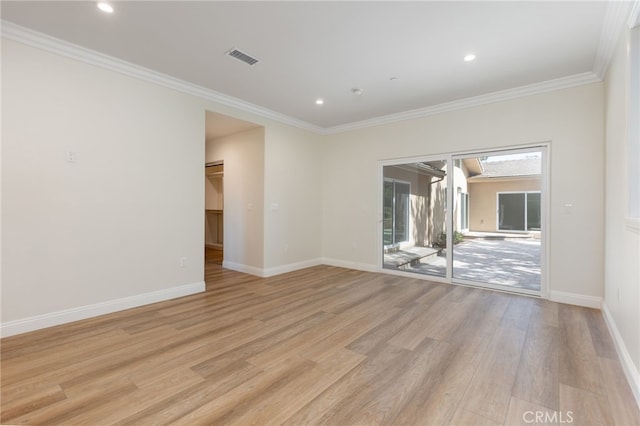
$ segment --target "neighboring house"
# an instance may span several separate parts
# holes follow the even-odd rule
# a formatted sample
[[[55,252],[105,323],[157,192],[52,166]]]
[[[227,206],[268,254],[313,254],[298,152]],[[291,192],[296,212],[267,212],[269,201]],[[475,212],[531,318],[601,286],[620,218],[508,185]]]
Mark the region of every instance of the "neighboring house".
[[[444,200],[446,196],[446,161],[433,161],[392,166],[385,166],[384,171],[384,186],[383,241],[386,248],[414,246],[422,247],[431,246],[436,240],[439,234],[444,231]]]
[[[482,173],[471,176],[467,180],[469,191],[469,208],[470,230],[484,232],[509,231],[540,231],[540,222],[541,158],[538,156],[520,159],[496,161],[479,161],[482,167]]]
[[[508,232],[540,231],[540,197],[541,161],[540,156],[513,160],[488,161],[478,158],[454,159],[453,180],[455,191],[453,229],[458,232],[476,231],[483,232],[510,231]],[[383,241],[385,248],[432,247],[442,243],[441,239],[446,232],[446,185],[447,167],[445,161],[431,161],[388,166],[384,167],[384,186]]]
[[[468,181],[470,177],[478,175],[483,172],[482,164],[478,158],[466,158],[462,159],[454,160],[454,177],[453,181],[455,189],[454,212],[454,231],[464,232],[469,230],[470,222],[470,210],[469,206],[470,198]]]
[[[383,236],[385,248],[395,247],[400,248],[413,246],[420,247],[430,247],[438,244],[446,230],[446,182],[447,171],[446,160],[404,164],[384,167],[384,191]],[[482,172],[481,166],[477,159],[454,160],[453,181],[456,191],[454,231],[468,230],[468,197],[467,181],[468,177]]]

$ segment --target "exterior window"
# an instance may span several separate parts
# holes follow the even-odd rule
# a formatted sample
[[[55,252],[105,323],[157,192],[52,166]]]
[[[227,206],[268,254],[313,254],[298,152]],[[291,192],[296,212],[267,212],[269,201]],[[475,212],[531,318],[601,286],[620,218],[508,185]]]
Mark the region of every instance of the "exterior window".
[[[410,183],[393,180],[384,180],[384,186],[383,227],[383,241],[384,245],[395,245],[409,240],[409,221]]]
[[[541,228],[541,194],[538,192],[532,192],[528,193],[498,193],[498,230],[507,231],[539,231]]]
[[[539,231],[541,228],[541,193],[527,193],[526,196],[527,220],[527,230],[534,230]]]
[[[460,203],[461,219],[461,230],[469,230],[469,193],[461,193]]]

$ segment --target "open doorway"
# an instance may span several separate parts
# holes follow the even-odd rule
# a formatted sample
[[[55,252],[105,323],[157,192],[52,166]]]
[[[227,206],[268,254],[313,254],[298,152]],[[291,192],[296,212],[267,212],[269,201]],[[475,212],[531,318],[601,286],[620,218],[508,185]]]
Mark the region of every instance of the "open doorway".
[[[382,192],[382,268],[391,272],[419,274],[439,280],[499,289],[534,295],[543,295],[546,187],[546,146],[538,146],[520,149],[414,158],[409,160],[381,162]]]
[[[264,161],[264,133],[260,125],[211,111],[206,111],[205,122],[205,162],[202,166],[204,185],[204,243],[205,269],[209,270],[246,264],[248,258],[252,257],[256,238],[252,238],[249,245],[246,241],[257,223],[261,223],[262,188],[260,185],[263,178],[262,165]]]

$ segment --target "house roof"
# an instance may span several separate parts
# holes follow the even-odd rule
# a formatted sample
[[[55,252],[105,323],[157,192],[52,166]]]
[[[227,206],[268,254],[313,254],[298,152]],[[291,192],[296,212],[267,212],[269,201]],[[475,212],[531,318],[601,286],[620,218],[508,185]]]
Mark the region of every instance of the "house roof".
[[[486,178],[498,178],[511,177],[530,176],[541,175],[541,157],[532,157],[530,158],[514,159],[510,160],[494,161],[483,161],[482,164],[484,169],[483,173],[469,179],[471,180],[475,178],[481,179]]]
[[[462,160],[463,163],[467,169],[470,175],[470,176],[474,176],[482,174],[483,170],[483,165],[479,158],[475,157],[471,158],[466,158]]]

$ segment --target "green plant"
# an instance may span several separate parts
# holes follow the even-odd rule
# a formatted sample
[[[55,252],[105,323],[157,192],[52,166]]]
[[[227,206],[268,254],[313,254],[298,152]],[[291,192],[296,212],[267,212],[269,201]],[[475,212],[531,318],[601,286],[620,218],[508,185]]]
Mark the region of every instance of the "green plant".
[[[446,247],[447,239],[447,233],[445,232],[441,232],[438,236],[437,240],[434,244],[434,246],[442,248]],[[453,238],[454,245],[459,243],[463,241],[465,236],[461,233],[455,230]]]

